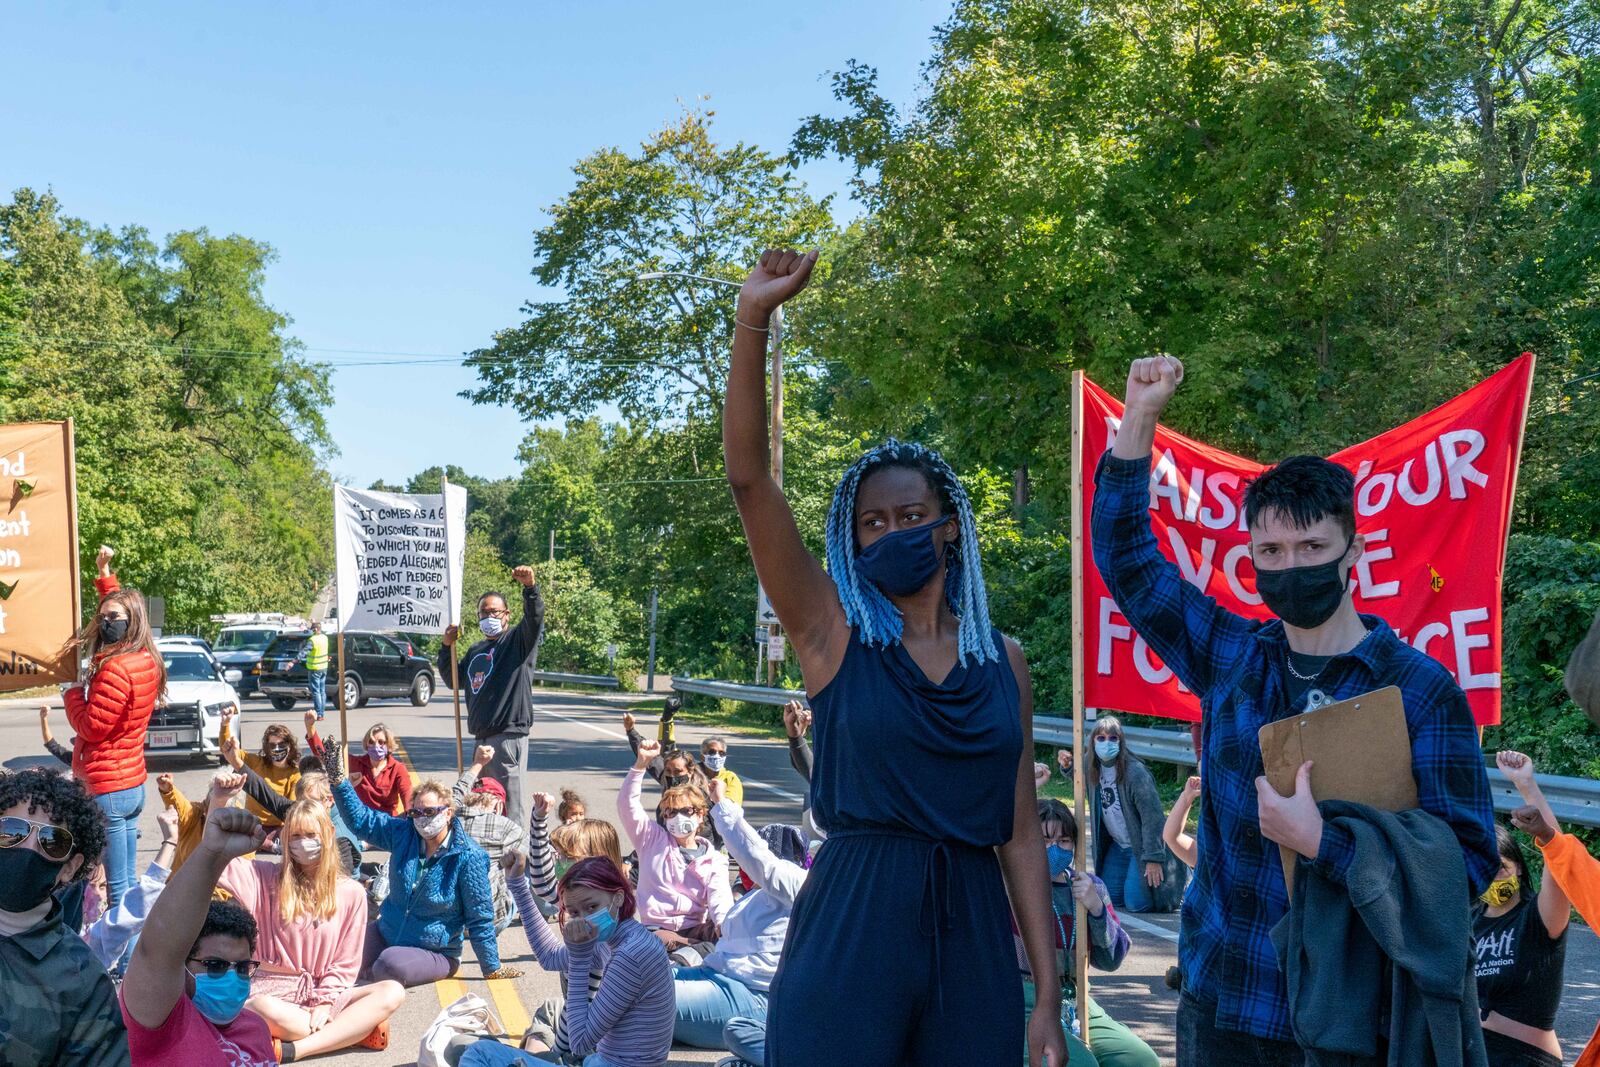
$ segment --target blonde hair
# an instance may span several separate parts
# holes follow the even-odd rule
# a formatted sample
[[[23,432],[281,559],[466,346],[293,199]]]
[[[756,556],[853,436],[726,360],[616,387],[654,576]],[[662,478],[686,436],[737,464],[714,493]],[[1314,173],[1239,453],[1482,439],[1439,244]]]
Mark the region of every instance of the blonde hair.
[[[624,870],[619,838],[616,828],[605,820],[594,818],[585,818],[580,821],[568,824],[563,823],[550,832],[550,840],[564,857],[574,861],[596,856],[603,856],[611,859],[619,868]]]
[[[702,813],[708,811],[709,803],[707,795],[699,786],[691,784],[672,787],[665,790],[657,806],[658,818],[662,810],[670,807],[691,806]]]
[[[333,796],[331,785],[325,773],[321,772],[307,772],[300,777],[295,787],[297,800],[314,800],[325,804],[331,802]]]
[[[281,865],[278,903],[280,920],[287,924],[303,918],[324,921],[331,919],[336,911],[336,892],[341,870],[332,823],[323,808],[315,801],[302,799],[291,805],[285,815],[280,835],[284,853]],[[289,847],[290,840],[309,830],[318,838],[322,847],[316,866],[307,871],[293,860]]]
[[[381,734],[384,739],[382,743],[391,750],[389,755],[393,755],[393,735],[383,723],[374,723],[363,736],[363,746],[372,743],[375,736]]]
[[[451,791],[437,780],[429,779],[414,787],[412,791],[413,805],[415,805],[417,796],[424,793],[431,793],[437,795],[445,805],[455,809],[455,805]]]

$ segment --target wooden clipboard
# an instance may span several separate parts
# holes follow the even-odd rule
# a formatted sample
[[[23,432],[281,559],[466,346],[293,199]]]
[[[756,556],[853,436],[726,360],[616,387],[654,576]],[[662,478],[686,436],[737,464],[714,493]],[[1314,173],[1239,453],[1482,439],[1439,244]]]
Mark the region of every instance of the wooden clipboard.
[[[1384,811],[1403,811],[1420,806],[1402,695],[1398,688],[1391,686],[1265,725],[1257,731],[1266,778],[1282,797],[1293,795],[1298,768],[1307,760],[1312,760],[1311,787],[1316,801],[1335,799],[1361,803]],[[1296,852],[1280,845],[1286,885],[1292,901]]]

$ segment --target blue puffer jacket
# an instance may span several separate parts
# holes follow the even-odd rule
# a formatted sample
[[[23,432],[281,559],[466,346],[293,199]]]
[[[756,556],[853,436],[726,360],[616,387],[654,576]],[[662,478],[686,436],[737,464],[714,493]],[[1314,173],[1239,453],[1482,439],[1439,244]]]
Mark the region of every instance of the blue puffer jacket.
[[[378,918],[379,930],[389,945],[420,948],[459,959],[464,936],[470,937],[485,974],[500,969],[487,853],[471,838],[458,819],[454,819],[446,843],[429,859],[424,860],[422,843],[409,818],[391,816],[368,807],[361,802],[347,778],[333,789],[338,809],[351,830],[361,838],[389,851],[390,893],[381,906]]]

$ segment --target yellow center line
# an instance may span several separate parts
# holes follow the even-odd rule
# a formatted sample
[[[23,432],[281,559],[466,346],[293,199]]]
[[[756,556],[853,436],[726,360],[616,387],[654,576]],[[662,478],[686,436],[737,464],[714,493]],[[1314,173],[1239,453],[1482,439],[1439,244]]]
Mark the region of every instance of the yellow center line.
[[[531,1022],[530,1018],[521,1000],[514,981],[510,979],[487,979],[486,983],[498,1008],[501,1021],[511,1039],[519,1045]]]
[[[393,754],[406,769],[414,784],[419,781],[418,775],[410,760],[409,755],[400,737],[391,733],[391,739],[393,743]]]
[[[459,979],[452,977],[438,980],[434,983],[436,992],[441,1008],[446,1008],[465,994],[467,990],[465,984]]]

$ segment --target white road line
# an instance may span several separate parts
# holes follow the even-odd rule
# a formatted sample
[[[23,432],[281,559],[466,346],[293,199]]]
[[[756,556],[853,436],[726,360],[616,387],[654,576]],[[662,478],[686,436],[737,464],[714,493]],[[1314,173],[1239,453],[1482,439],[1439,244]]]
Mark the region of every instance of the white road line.
[[[627,738],[626,734],[553,711],[547,707],[539,709],[541,713],[591,730],[597,733],[626,742]],[[789,801],[804,804],[808,798],[762,781],[741,775],[740,779],[744,785],[765,790]]]
[[[1118,911],[1118,918],[1124,926],[1152,934],[1170,942],[1177,943],[1180,936],[1175,932],[1158,925],[1129,914]]]

